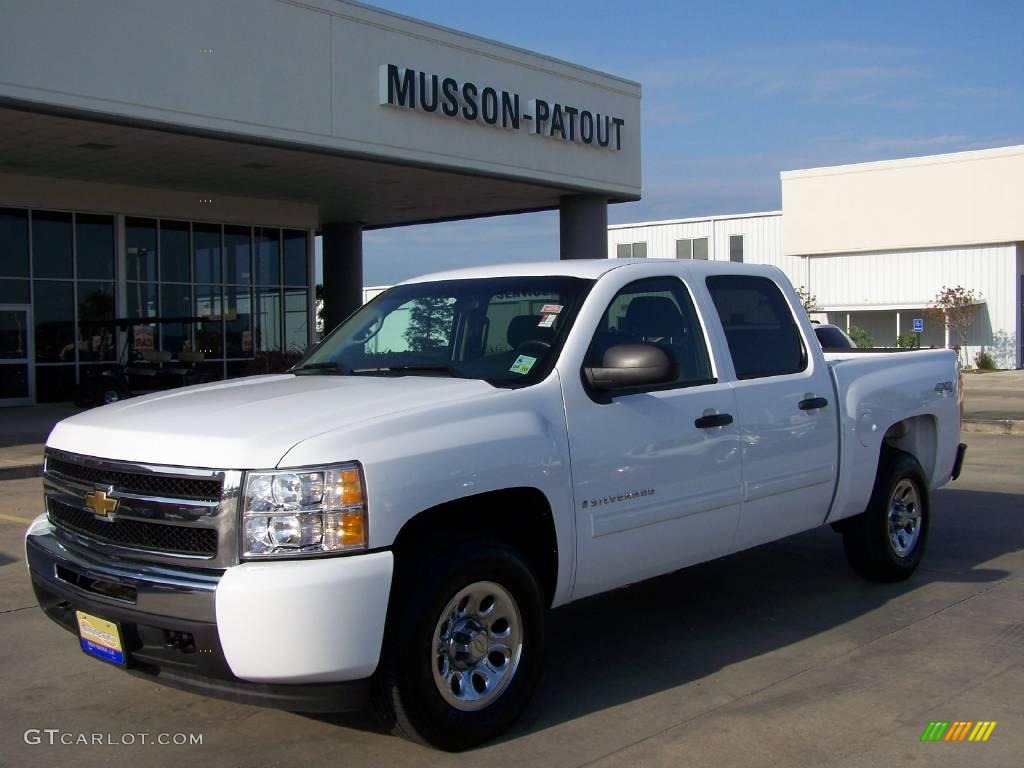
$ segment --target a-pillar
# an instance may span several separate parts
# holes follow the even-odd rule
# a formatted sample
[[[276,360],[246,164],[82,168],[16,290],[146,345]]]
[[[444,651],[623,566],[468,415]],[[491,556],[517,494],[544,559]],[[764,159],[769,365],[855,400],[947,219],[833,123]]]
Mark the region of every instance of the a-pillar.
[[[357,223],[345,223],[334,222],[323,224],[321,228],[323,265],[324,333],[328,333],[362,305],[363,292],[362,225]]]
[[[608,257],[607,213],[608,203],[605,198],[583,195],[561,197],[560,206],[560,258],[564,260],[571,259],[602,259]]]

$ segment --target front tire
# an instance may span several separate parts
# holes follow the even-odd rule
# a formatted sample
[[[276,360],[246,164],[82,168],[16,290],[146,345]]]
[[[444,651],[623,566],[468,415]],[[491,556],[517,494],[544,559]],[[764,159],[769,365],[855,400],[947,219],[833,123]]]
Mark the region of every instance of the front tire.
[[[463,750],[499,735],[520,715],[535,687],[544,651],[545,600],[543,592],[526,559],[516,550],[491,539],[471,538],[440,548],[427,547],[432,553],[411,563],[402,560],[378,678],[377,704],[398,735],[450,751]]]
[[[930,525],[930,513],[926,478],[920,465],[912,455],[901,451],[888,451],[882,458],[867,511],[846,522],[842,528],[844,547],[850,565],[861,576],[869,580],[883,582],[898,582],[906,579],[915,571],[923,556]]]

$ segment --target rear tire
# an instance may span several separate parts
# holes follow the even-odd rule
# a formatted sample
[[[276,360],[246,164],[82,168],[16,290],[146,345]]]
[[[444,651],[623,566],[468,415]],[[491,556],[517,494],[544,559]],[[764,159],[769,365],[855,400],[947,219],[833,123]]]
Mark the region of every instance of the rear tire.
[[[901,451],[887,451],[885,448],[867,511],[842,523],[844,548],[851,567],[865,579],[882,582],[898,582],[906,579],[915,571],[923,556],[930,526],[930,513],[926,478],[920,465],[912,455]]]
[[[489,538],[466,538],[442,547],[422,546],[430,554],[400,565],[374,697],[379,713],[398,735],[450,751],[463,750],[499,735],[520,715],[536,686],[544,653],[545,596],[527,561],[517,550]]]

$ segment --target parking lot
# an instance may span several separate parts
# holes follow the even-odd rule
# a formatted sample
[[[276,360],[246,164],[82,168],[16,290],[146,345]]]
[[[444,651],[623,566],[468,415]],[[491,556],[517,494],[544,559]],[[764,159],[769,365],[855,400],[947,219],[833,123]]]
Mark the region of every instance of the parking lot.
[[[972,433],[964,476],[934,497],[932,534],[923,566],[909,582],[895,585],[864,584],[847,569],[840,538],[825,528],[554,611],[549,654],[540,689],[521,721],[500,741],[461,757],[430,751],[379,732],[369,716],[312,717],[234,704],[167,689],[123,673],[81,654],[74,637],[50,622],[36,609],[22,559],[22,533],[40,503],[39,479],[0,481],[0,688],[0,765],[95,766],[117,763],[178,766],[188,759],[207,765],[267,766],[321,763],[368,766],[456,765],[467,759],[495,765],[544,766],[951,765],[1018,766],[1024,742],[1024,439]],[[931,721],[998,721],[986,743],[921,743],[921,734]],[[153,742],[161,734],[201,735],[202,743],[184,746],[141,744],[140,733]],[[99,733],[112,744],[59,744]],[[59,729],[53,746],[43,729]]]

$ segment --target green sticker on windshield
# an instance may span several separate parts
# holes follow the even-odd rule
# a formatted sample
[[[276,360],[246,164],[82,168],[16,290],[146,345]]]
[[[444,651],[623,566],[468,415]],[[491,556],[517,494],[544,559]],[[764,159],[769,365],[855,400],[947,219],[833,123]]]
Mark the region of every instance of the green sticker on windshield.
[[[525,355],[519,355],[518,357],[511,367],[509,371],[525,375],[529,373],[533,366],[536,362],[537,358]]]

